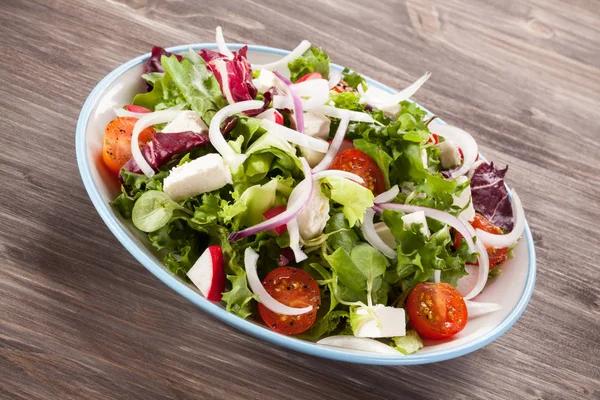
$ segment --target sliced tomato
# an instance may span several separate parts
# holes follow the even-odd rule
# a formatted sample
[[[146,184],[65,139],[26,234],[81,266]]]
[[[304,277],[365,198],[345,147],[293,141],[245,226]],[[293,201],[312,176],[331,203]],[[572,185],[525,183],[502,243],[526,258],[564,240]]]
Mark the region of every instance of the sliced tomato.
[[[307,273],[301,269],[290,267],[280,267],[269,273],[263,282],[263,284],[267,292],[278,301],[288,306],[298,308],[309,306],[314,308],[308,313],[294,316],[278,314],[266,308],[262,303],[258,303],[259,312],[264,322],[273,330],[282,334],[291,335],[302,333],[311,328],[315,321],[318,308],[321,301],[319,288],[317,282]]]
[[[354,147],[354,146],[352,141],[347,139],[343,139],[342,143],[338,151],[338,153],[342,152],[349,149],[353,149]],[[329,142],[330,146],[333,140],[329,140]]]
[[[270,219],[280,214],[286,210],[286,206],[281,205],[283,206],[278,206],[270,209],[264,212],[263,215],[266,220]],[[284,224],[274,228],[274,231],[278,234],[276,235],[280,235],[284,233],[286,229],[286,225]]]
[[[142,106],[134,105],[129,104],[131,105],[126,105],[125,107],[128,111],[138,113],[148,113],[152,112],[151,110]]]
[[[380,194],[385,191],[385,186],[384,177],[382,172],[377,165],[374,160],[365,153],[357,149],[353,148],[342,151],[338,154],[331,165],[330,169],[347,171],[355,174],[361,177],[364,181],[363,186],[371,190],[376,195]]]
[[[508,259],[508,248],[502,248],[498,249],[491,246],[485,245],[488,254],[490,270],[501,264]],[[494,225],[488,220],[480,214],[476,212],[474,220],[471,224],[474,228],[483,230],[484,231],[495,234],[502,234],[502,230]],[[454,230],[455,238],[454,247],[458,248],[462,239],[462,235]],[[474,265],[478,265],[478,261],[477,263]]]
[[[432,133],[429,138],[428,141],[429,143],[433,143],[435,145],[439,144],[439,136],[437,134],[433,133]]]
[[[131,147],[131,140],[133,129],[137,119],[130,117],[117,117],[108,124],[105,131],[103,142],[102,158],[105,164],[113,173],[118,174],[120,170],[132,156]],[[140,148],[148,142],[149,142],[156,132],[152,127],[148,127],[140,133],[138,139]]]
[[[464,299],[457,289],[450,284],[441,282],[436,284],[428,282],[424,282],[417,285],[408,296],[406,304],[406,310],[408,314],[410,323],[421,337],[431,339],[443,339],[448,338],[460,332],[465,326],[468,320],[468,312]]]
[[[303,76],[296,81],[296,83],[304,82],[304,81],[316,79],[323,79],[323,77],[321,73],[317,72],[313,72]]]
[[[279,112],[275,110],[274,113],[274,115],[275,123],[280,125],[284,125],[284,119],[283,115]]]

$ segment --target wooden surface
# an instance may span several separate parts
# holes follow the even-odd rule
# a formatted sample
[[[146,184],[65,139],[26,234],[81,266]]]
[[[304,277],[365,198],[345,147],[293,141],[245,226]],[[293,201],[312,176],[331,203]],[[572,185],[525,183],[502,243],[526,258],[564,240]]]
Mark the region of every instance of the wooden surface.
[[[600,2],[591,0],[473,1],[371,1],[359,6],[348,0],[275,1],[56,0],[0,1],[0,183],[0,398],[13,399],[265,399],[395,399],[600,399],[600,145]],[[508,182],[520,192],[536,242],[538,278],[531,302],[522,317],[507,334],[483,349],[463,357],[433,365],[399,368],[364,366],[319,359],[273,347],[213,319],[163,285],[129,255],[100,220],[83,187],[76,164],[74,148],[75,123],[86,96],[103,76],[132,57],[148,52],[151,46],[213,41],[213,28],[221,23],[229,40],[291,49],[304,38],[324,47],[336,63],[349,66],[393,87],[401,88],[429,69],[434,75],[415,98],[448,121],[473,132],[487,158],[510,165]]]

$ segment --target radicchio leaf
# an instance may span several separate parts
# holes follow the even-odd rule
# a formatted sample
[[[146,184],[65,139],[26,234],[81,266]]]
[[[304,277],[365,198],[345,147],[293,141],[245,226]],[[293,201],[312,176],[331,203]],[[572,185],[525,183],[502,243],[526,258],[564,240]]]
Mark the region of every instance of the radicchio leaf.
[[[263,94],[263,106],[260,108],[245,111],[244,113],[246,116],[253,117],[260,114],[268,109],[269,105],[270,105],[276,90],[275,87],[271,87],[270,89]]]
[[[508,231],[512,230],[514,221],[511,204],[508,197],[508,193],[504,181],[504,177],[507,171],[508,167],[501,169],[496,168],[493,164],[482,163],[475,170],[472,175],[470,184],[472,197],[472,201],[474,209],[485,217],[492,223],[497,226]]]
[[[151,141],[144,146],[142,150],[142,154],[152,168],[156,170],[169,161],[175,155],[187,151],[192,148],[200,146],[205,146],[210,143],[208,135],[189,131],[176,133],[164,133],[160,132],[154,135]],[[140,174],[142,171],[137,164],[133,157],[122,167],[130,172]]]
[[[173,54],[158,46],[153,46],[150,57],[144,66],[144,74],[154,73],[157,72],[161,73],[165,72],[165,71],[161,64],[161,57],[164,55],[169,57]],[[153,89],[153,85],[147,82],[147,91],[149,92]],[[180,61],[182,60],[182,56],[176,54],[175,57]]]
[[[250,64],[248,63],[246,55],[248,47],[244,46],[238,52],[233,52],[234,58],[229,60],[225,55],[213,50],[202,49],[199,53],[206,63],[208,68],[214,75],[218,81],[222,92],[229,103],[255,99],[258,90],[252,83],[252,77]],[[223,75],[226,74],[227,87],[223,88]]]

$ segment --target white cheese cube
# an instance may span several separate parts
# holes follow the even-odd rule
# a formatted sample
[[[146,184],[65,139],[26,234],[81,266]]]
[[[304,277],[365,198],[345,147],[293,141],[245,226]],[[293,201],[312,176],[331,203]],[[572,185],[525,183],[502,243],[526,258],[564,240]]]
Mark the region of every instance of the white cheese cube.
[[[440,159],[442,167],[446,169],[453,168],[457,166],[461,165],[462,161],[458,148],[453,142],[447,140],[437,145],[437,146],[440,151]]]
[[[222,157],[218,154],[209,154],[192,161],[176,167],[171,170],[169,175],[165,179],[163,185],[164,192],[175,201],[179,201],[183,199],[219,189],[227,184],[232,184],[232,179],[230,170],[225,164]]]
[[[318,115],[311,112],[306,112],[304,115],[304,134],[325,140],[329,137],[330,126],[331,122],[325,115]],[[324,157],[325,153],[318,152],[304,147],[300,147],[301,155],[305,157],[310,166],[313,167],[317,165]]]
[[[166,126],[162,131],[164,133],[176,133],[180,132],[191,131],[195,133],[199,133],[208,132],[208,128],[195,111],[185,111]]]
[[[395,120],[398,116],[401,110],[401,105],[394,99],[393,95],[383,90],[371,85],[367,90],[361,97],[361,103],[366,103],[384,112],[384,115],[391,118]]]
[[[279,86],[279,80],[274,73],[268,70],[262,69],[258,78],[253,79],[253,83],[260,93],[264,93],[274,86]]]
[[[459,218],[470,222],[474,220],[475,216],[475,211],[472,202],[470,202],[471,198],[471,190],[469,185],[461,192],[459,196],[453,196],[454,202],[452,204],[461,208],[462,208],[469,204],[467,208],[459,214]],[[468,179],[465,175],[460,177],[455,180],[459,184],[465,183]]]
[[[313,195],[309,202],[298,216],[297,219],[299,227],[300,235],[304,240],[309,240],[318,236],[322,233],[330,217],[329,212],[330,208],[329,204],[329,200],[321,191],[320,185],[318,182],[314,182]]]
[[[405,312],[403,308],[388,307],[381,304],[370,307],[365,307],[359,308],[356,312],[357,315],[363,315],[367,317],[358,327],[354,332],[354,337],[373,338],[380,338],[402,336],[406,336],[406,325]],[[375,314],[371,318],[367,318],[370,312]]]
[[[429,231],[424,211],[417,211],[419,212],[414,212],[403,216],[402,219],[404,223],[404,229],[410,228],[409,227],[414,224],[420,224],[421,226],[420,230],[425,237],[430,238],[430,231]]]

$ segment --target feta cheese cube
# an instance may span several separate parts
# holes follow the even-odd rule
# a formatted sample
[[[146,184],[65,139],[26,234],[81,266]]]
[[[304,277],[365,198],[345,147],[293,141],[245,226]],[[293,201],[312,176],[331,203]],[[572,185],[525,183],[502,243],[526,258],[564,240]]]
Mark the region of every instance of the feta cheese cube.
[[[379,338],[401,336],[406,336],[406,322],[404,309],[400,308],[390,307],[380,304],[370,307],[362,307],[356,310],[356,315],[363,315],[367,318],[358,327],[354,332],[354,337],[373,338]],[[368,317],[370,312],[374,314],[371,318]]]
[[[404,229],[408,228],[414,224],[420,224],[421,226],[420,230],[422,234],[428,238],[430,237],[430,231],[429,231],[424,211],[417,211],[403,216],[402,219],[404,223]]]
[[[306,112],[304,115],[304,134],[325,140],[329,137],[330,126],[331,122],[325,115],[318,115],[311,112]],[[301,155],[305,157],[310,166],[313,167],[317,165],[324,157],[325,153],[318,152],[313,150],[302,147],[300,147]]]
[[[321,191],[320,185],[318,182],[314,182],[313,195],[309,202],[298,216],[297,219],[299,227],[300,235],[304,240],[309,240],[318,236],[322,233],[330,217],[329,212],[330,208],[329,204],[329,200]],[[290,202],[294,200],[291,198]]]
[[[195,111],[185,111],[166,126],[162,131],[164,133],[175,133],[189,131],[193,132],[198,133],[208,132],[208,128]]]
[[[171,170],[169,175],[165,179],[163,185],[163,189],[166,194],[174,200],[178,201],[204,193],[219,189],[227,184],[232,184],[232,179],[230,170],[225,164],[222,157],[218,154],[209,154],[176,167]]]
[[[459,218],[470,222],[474,220],[475,216],[475,211],[472,202],[470,202],[471,198],[471,190],[469,185],[461,192],[459,196],[453,196],[454,202],[452,204],[462,208],[469,204],[469,206],[459,214]],[[456,181],[459,185],[464,183],[469,179],[465,176],[462,176],[456,179]]]
[[[462,161],[458,148],[453,142],[447,140],[437,145],[437,146],[440,151],[440,159],[442,167],[446,169],[453,168],[457,166],[461,165]]]
[[[253,83],[260,93],[264,93],[270,89],[271,87],[279,85],[279,81],[275,74],[268,70],[262,69],[258,78],[253,79]]]

